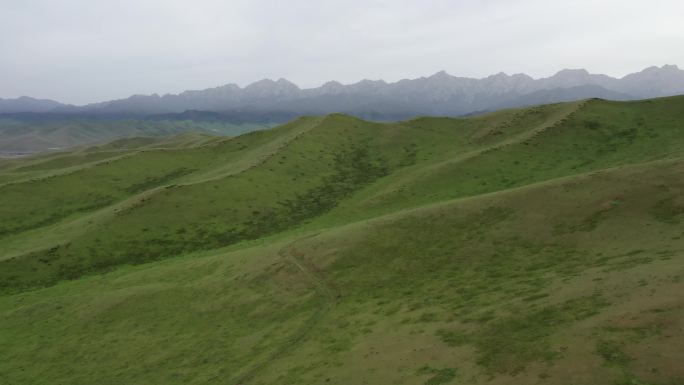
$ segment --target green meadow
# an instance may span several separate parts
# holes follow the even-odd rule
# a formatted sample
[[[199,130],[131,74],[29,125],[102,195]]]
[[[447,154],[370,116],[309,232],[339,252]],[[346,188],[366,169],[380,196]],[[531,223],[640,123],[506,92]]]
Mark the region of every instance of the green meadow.
[[[0,384],[310,384],[429,385],[452,384],[547,384],[684,385],[684,96],[632,102],[614,102],[596,99],[493,112],[466,118],[426,117],[391,123],[371,122],[340,114],[300,118],[273,128],[227,138],[194,133],[166,137],[121,139],[102,145],[0,161]]]

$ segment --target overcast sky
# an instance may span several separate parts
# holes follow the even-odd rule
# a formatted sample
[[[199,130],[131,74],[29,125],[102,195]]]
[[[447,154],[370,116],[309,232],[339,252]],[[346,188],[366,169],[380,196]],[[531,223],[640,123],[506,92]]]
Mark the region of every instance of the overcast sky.
[[[442,69],[459,76],[482,77],[502,71],[510,74],[522,72],[538,77],[549,76],[563,68],[585,68],[592,72],[621,76],[654,65],[673,64],[684,65],[684,0],[571,0],[561,1],[539,0],[119,0],[0,0],[0,97],[34,96],[78,104],[124,97],[134,94],[171,93],[232,83],[242,86],[263,78],[286,78],[303,87],[313,87],[334,79],[348,84],[366,78],[391,81],[429,75]]]

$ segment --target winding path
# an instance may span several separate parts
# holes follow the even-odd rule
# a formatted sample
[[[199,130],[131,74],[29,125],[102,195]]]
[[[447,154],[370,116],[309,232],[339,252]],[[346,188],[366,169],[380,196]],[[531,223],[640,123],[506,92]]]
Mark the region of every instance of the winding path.
[[[305,255],[294,247],[295,243],[305,239],[315,237],[318,233],[294,240],[279,250],[278,255],[282,258],[296,267],[312,282],[318,293],[323,299],[323,303],[306,322],[295,331],[280,348],[270,354],[261,362],[255,364],[254,366],[239,374],[228,383],[238,385],[243,385],[247,383],[259,372],[275,361],[281,358],[295,349],[303,343],[307,338],[312,330],[320,323],[330,310],[336,306],[341,297],[341,293],[338,287],[326,277],[322,270],[311,262],[305,259]]]

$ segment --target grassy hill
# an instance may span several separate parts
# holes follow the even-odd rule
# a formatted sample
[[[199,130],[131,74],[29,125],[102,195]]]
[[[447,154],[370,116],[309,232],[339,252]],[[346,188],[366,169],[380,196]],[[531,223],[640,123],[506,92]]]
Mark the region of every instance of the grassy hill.
[[[195,134],[161,139],[128,139],[74,151],[0,162],[0,369],[0,383],[15,384],[278,384],[684,384],[684,278],[684,96],[627,103],[591,100],[496,112],[463,119],[423,118],[393,123],[373,123],[346,116],[304,117],[275,128],[226,139]]]

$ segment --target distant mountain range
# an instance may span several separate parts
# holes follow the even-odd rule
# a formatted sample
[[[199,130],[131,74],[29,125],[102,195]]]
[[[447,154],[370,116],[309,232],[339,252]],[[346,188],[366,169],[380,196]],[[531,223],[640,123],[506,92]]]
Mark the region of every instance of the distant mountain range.
[[[12,113],[33,112],[37,113],[46,112],[60,108],[67,107],[63,104],[52,100],[38,99],[24,96],[16,99],[4,99],[0,98],[0,113]]]
[[[456,116],[508,107],[514,107],[595,97],[616,100],[631,100],[684,94],[684,71],[673,65],[653,67],[619,78],[590,73],[583,69],[563,70],[548,78],[535,79],[525,74],[508,75],[501,73],[480,79],[453,76],[443,71],[430,76],[389,83],[382,81],[363,80],[347,86],[333,80],[318,88],[302,89],[285,79],[259,81],[242,88],[234,84],[196,91],[188,91],[175,95],[135,95],[128,98],[80,106],[67,105],[49,100],[39,100],[26,97],[15,99],[0,99],[0,113],[45,112],[70,115],[147,116],[166,114],[181,114],[190,111],[197,117],[199,111],[218,113],[225,120],[253,121],[282,120],[299,115],[341,112],[365,118],[384,120],[406,118],[418,115],[439,115]]]

